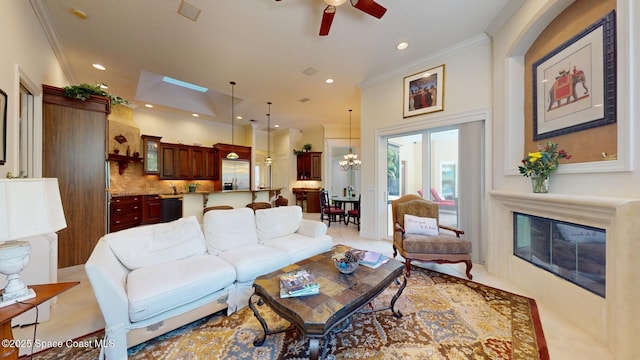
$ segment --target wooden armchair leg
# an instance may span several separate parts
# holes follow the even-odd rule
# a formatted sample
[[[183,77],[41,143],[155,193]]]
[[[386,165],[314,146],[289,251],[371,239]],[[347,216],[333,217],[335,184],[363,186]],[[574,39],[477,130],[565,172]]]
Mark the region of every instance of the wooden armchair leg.
[[[405,259],[405,273],[407,278],[411,277],[410,276],[410,271],[411,267],[410,262],[411,264],[411,259]]]
[[[468,278],[468,279],[472,280],[473,277],[471,273],[472,265],[472,264],[471,260],[467,260],[465,261],[466,267],[466,274]]]

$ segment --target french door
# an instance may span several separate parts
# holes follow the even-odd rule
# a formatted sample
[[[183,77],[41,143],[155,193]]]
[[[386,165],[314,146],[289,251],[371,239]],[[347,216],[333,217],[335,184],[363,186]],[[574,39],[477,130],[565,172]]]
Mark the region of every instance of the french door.
[[[384,136],[386,143],[386,190],[385,229],[384,233],[390,240],[393,236],[393,222],[391,208],[391,201],[405,194],[415,194],[439,204],[439,219],[441,224],[448,225],[465,230],[468,239],[472,241],[474,248],[474,262],[483,262],[481,242],[482,212],[483,185],[484,177],[483,168],[484,150],[483,121],[472,122]]]

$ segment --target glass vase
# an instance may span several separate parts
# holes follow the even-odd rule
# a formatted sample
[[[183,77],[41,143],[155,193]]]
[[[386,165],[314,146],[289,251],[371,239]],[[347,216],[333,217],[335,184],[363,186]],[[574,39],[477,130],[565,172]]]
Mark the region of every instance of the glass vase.
[[[539,175],[537,176],[531,176],[531,180],[533,193],[548,193],[549,189],[549,176]]]

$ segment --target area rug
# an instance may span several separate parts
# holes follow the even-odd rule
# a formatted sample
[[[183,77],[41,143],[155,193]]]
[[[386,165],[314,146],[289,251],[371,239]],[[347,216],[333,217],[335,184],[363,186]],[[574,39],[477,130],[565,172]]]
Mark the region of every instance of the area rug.
[[[404,314],[399,320],[388,310],[372,314],[355,314],[348,328],[327,338],[324,353],[326,359],[550,359],[535,300],[463,279],[429,270],[414,267],[405,290],[395,306]],[[253,340],[262,333],[262,328],[248,307],[230,316],[215,314],[129,349],[129,359],[308,359],[308,341],[304,341],[296,330],[269,336],[262,347],[254,347]],[[98,359],[99,348],[49,348],[31,357],[36,360],[61,359]],[[288,325],[264,305],[259,308],[271,329]],[[392,285],[374,301],[373,307],[386,307],[397,290],[396,285]],[[88,341],[101,338],[104,334],[100,332],[80,339]]]

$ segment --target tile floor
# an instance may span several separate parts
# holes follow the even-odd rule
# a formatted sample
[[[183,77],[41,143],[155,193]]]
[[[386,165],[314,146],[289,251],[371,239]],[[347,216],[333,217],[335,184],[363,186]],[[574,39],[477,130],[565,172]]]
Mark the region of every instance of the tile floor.
[[[104,328],[104,321],[82,266],[59,269],[58,281],[81,281],[79,285],[58,296],[57,302],[52,307],[50,321],[38,324],[35,338],[42,342],[51,341],[64,341]],[[546,307],[544,303],[537,302],[551,359],[556,360],[570,359],[595,360],[605,360],[614,358],[605,345],[596,341],[583,331],[570,323],[560,314]],[[390,242],[382,240],[372,240],[360,238],[354,225],[332,224],[328,232],[333,238],[334,242],[348,245],[353,247],[378,251],[390,256],[393,250]],[[487,273],[486,268],[475,263],[473,269],[474,281],[522,295],[528,295],[510,284]],[[460,264],[444,265],[426,264],[425,267],[464,278],[464,265]],[[13,329],[15,339],[34,339],[34,325]],[[31,353],[31,348],[21,348],[20,355]],[[319,219],[319,214],[305,214],[306,218]]]

